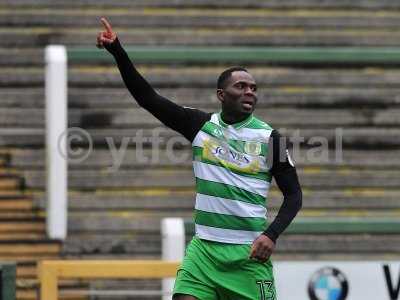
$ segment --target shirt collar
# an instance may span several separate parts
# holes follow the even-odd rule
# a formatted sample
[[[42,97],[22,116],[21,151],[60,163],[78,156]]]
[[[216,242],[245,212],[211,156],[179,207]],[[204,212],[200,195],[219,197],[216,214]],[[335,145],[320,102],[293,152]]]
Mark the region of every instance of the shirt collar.
[[[242,121],[236,123],[230,124],[225,123],[222,119],[221,114],[223,112],[219,112],[218,115],[218,120],[220,125],[225,128],[229,126],[233,126],[235,129],[239,129],[247,125],[251,122],[253,118],[253,114],[250,114],[247,118]]]

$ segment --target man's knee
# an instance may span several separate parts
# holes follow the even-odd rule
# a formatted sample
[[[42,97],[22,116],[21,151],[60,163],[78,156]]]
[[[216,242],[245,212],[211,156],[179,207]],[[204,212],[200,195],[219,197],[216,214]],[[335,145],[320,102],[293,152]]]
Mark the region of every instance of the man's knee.
[[[184,294],[176,294],[173,296],[173,300],[196,300],[198,299],[193,296]]]

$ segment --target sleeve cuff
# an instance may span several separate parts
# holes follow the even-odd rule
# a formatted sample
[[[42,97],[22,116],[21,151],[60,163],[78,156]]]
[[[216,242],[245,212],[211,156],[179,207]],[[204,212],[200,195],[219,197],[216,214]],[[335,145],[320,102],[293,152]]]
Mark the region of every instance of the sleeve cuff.
[[[111,53],[113,55],[115,55],[119,53],[122,49],[122,47],[118,38],[118,36],[114,41],[114,42],[110,44],[106,44],[104,45],[105,49]]]
[[[261,234],[263,234],[267,236],[269,238],[275,243],[276,243],[276,241],[279,236],[280,235],[275,232],[269,227]]]

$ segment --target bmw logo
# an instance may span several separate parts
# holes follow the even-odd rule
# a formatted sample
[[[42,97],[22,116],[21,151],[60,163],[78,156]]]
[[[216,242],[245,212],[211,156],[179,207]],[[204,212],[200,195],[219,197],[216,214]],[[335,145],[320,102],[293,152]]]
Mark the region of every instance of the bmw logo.
[[[308,294],[311,300],[345,300],[348,294],[348,288],[349,290],[348,282],[344,274],[339,270],[335,268],[331,267],[325,267],[320,269],[313,274],[309,282],[308,287]]]

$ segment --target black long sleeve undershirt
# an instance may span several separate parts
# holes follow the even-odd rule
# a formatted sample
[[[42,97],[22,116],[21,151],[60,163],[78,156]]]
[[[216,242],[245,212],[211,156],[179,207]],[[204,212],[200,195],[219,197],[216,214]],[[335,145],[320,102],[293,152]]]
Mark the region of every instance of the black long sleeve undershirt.
[[[136,69],[117,38],[112,44],[105,44],[106,49],[114,56],[124,82],[129,91],[140,106],[147,110],[159,120],[168,127],[178,132],[192,142],[194,138],[203,125],[211,118],[211,114],[200,110],[181,106],[158,94],[153,88],[140,74]],[[263,233],[275,242],[279,236],[288,226],[301,208],[302,202],[302,193],[297,176],[296,169],[290,163],[286,152],[286,148],[280,146],[279,140],[281,135],[275,129],[271,134],[269,141],[271,152],[273,155],[271,172],[276,182],[284,197],[282,205],[275,219]]]

